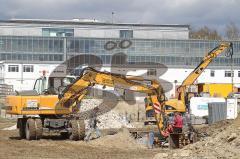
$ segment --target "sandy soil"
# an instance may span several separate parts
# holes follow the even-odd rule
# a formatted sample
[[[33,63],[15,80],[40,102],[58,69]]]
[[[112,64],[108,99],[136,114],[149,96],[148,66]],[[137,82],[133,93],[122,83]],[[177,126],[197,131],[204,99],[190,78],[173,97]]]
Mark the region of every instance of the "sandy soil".
[[[103,137],[99,139],[93,140],[89,142],[79,141],[72,141],[63,139],[59,136],[51,136],[53,137],[46,136],[42,139],[38,141],[28,141],[23,139],[19,139],[17,130],[12,130],[10,131],[1,129],[15,125],[15,121],[0,118],[0,158],[15,158],[50,158],[65,158],[86,158],[90,159],[101,158],[117,158],[121,159],[126,158],[132,159],[137,158],[153,158],[155,154],[159,153],[159,149],[150,150],[142,147],[138,145],[134,140],[129,137],[128,133],[124,132],[121,132],[117,134]]]
[[[168,158],[177,158],[181,157],[182,159],[203,158],[209,159],[222,158],[236,158],[236,159],[240,158],[239,150],[240,148],[240,117],[235,120],[224,121],[208,126],[200,128],[198,131],[202,136],[199,142],[194,144],[188,145],[181,149],[174,150],[162,149],[159,148],[150,150],[140,145],[132,138],[128,132],[123,130],[116,134],[107,136],[87,142],[79,141],[72,141],[64,139],[57,135],[49,136],[45,135],[44,138],[38,141],[29,141],[19,139],[17,130],[1,130],[4,128],[13,126],[16,122],[14,120],[0,119],[0,158],[66,158],[86,158],[90,159],[99,158],[132,158],[130,159],[139,158],[153,158],[157,159]]]
[[[70,158],[86,158],[90,159],[101,158],[117,158],[121,159],[126,158],[132,159],[136,158],[140,159],[145,158],[153,158],[157,159],[168,158],[177,158],[188,159],[197,158],[216,159],[214,158],[228,159],[230,158],[239,159],[240,155],[239,151],[240,147],[240,116],[235,120],[229,120],[216,123],[212,125],[199,128],[198,131],[201,136],[200,141],[194,144],[188,145],[181,149],[173,150],[157,148],[152,150],[150,150],[140,145],[131,137],[129,133],[124,130],[114,135],[108,135],[98,139],[93,140],[89,142],[79,141],[72,141],[64,139],[57,135],[49,136],[45,135],[44,138],[38,141],[29,141],[19,139],[17,130],[2,130],[3,128],[10,127],[16,124],[15,120],[4,119],[0,118],[0,158],[23,158]]]

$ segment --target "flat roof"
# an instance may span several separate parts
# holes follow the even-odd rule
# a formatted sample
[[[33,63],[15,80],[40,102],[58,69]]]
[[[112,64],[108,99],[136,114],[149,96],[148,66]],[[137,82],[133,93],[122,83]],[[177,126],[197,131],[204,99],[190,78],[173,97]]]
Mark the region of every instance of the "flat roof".
[[[42,19],[12,19],[8,20],[0,20],[0,23],[4,23],[21,24],[55,24],[62,25],[60,24],[69,25],[101,25],[118,26],[128,26],[145,27],[173,27],[188,28],[189,30],[190,25],[171,24],[166,24],[162,25],[156,24],[150,24],[132,23],[114,23],[98,21],[93,19],[94,20],[88,19],[82,19],[64,20],[60,20]]]

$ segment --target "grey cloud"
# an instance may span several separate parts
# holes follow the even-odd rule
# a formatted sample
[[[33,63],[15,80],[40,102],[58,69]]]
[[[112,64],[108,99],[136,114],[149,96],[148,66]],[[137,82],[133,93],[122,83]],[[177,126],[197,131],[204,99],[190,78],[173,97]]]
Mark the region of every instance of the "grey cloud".
[[[0,0],[0,19],[19,18],[26,18],[57,19],[87,18],[93,18],[106,21],[111,21],[111,12],[115,11],[114,17],[115,21],[120,22],[142,23],[163,24],[190,24],[195,27],[199,26],[206,25],[222,29],[228,22],[235,22],[239,27],[240,23],[238,16],[240,12],[240,1],[236,0],[130,0],[90,0],[7,0],[9,1]]]

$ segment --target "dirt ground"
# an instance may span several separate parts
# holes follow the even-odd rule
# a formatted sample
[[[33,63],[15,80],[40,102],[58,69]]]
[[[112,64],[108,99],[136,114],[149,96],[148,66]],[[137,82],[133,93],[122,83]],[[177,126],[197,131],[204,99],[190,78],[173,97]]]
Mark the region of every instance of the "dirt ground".
[[[193,159],[192,158],[200,159],[204,158],[209,159],[227,159],[231,158],[235,159],[239,159],[240,155],[239,151],[240,147],[240,116],[235,120],[222,121],[209,126],[199,127],[198,131],[201,136],[200,140],[196,143],[186,146],[181,149],[170,150],[166,148],[164,149],[160,148],[148,149],[138,143],[124,130],[114,135],[108,135],[88,142],[80,141],[73,141],[64,139],[57,135],[49,136],[45,135],[44,138],[38,141],[29,141],[19,139],[17,130],[1,130],[3,129],[15,125],[16,121],[7,119],[0,118],[0,158],[23,158],[72,158],[86,158],[90,159],[101,158],[117,158],[121,159],[126,158],[133,159],[152,158],[156,159],[169,158]]]
[[[219,122],[209,126],[203,127],[199,129],[198,128],[199,133],[201,136],[200,141],[197,142],[186,146],[181,149],[173,150],[169,151],[166,153],[160,153],[156,155],[155,155],[154,159],[170,158],[175,159],[181,158],[184,159],[190,159],[194,158],[199,159],[239,159],[240,157],[240,152],[239,154],[240,146],[240,117],[236,118],[238,119],[232,120],[228,120]]]
[[[114,135],[116,136],[111,135],[98,139],[90,141],[87,143],[83,141],[72,141],[63,139],[59,136],[51,136],[53,137],[46,136],[42,139],[38,141],[28,141],[23,139],[19,139],[17,130],[1,130],[4,128],[9,127],[15,125],[15,121],[0,118],[0,158],[8,158],[12,159],[19,158],[53,158],[63,159],[70,158],[86,158],[90,159],[109,158],[117,158],[121,159],[126,158],[132,159],[137,158],[153,158],[155,154],[159,153],[159,149],[149,150],[149,149],[138,146],[128,136],[123,136],[127,133],[121,133]],[[122,140],[126,138],[128,140]]]

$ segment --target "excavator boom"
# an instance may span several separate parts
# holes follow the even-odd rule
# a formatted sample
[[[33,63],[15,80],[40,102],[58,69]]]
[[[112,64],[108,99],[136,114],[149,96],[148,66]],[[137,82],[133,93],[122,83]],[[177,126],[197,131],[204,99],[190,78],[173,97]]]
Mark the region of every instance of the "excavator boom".
[[[224,43],[222,43],[213,49],[205,56],[201,62],[187,77],[182,83],[180,87],[178,89],[179,95],[178,100],[182,100],[185,105],[185,91],[186,87],[192,85],[202,73],[208,66],[212,61],[212,60],[222,53],[227,49],[227,54],[225,55],[232,57],[233,53],[233,50],[232,43],[228,42]]]
[[[59,104],[60,104],[64,107],[69,107],[77,101],[82,99],[78,99],[82,94],[82,92],[90,87],[92,87],[96,84],[101,85],[104,87],[106,86],[119,88],[122,89],[126,89],[139,92],[148,94],[149,95],[158,95],[160,94],[159,90],[161,89],[160,84],[157,84],[156,81],[152,81],[150,85],[143,84],[139,82],[133,81],[135,80],[130,80],[126,77],[122,75],[105,72],[101,72],[89,67],[86,67],[82,72],[80,76],[70,85],[64,90],[61,97],[60,96]]]
[[[185,86],[193,84],[196,80],[201,74],[204,70],[212,61],[212,60],[225,51],[225,49],[229,49],[230,53],[228,56],[232,56],[232,43],[222,43],[216,47],[209,52],[203,59],[199,65],[191,72],[187,78],[183,81],[181,86]]]

